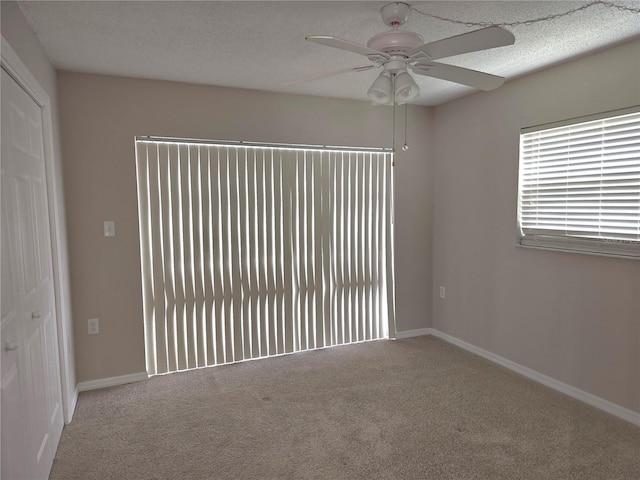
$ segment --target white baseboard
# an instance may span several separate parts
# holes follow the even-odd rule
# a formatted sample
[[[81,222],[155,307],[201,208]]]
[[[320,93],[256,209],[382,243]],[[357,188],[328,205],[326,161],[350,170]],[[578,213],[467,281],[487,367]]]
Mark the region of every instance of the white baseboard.
[[[77,403],[80,390],[78,385],[77,384],[67,412],[67,418],[65,418],[65,424],[70,424],[72,420],[75,410]]]
[[[422,328],[420,329],[408,330],[396,332],[394,339],[401,339],[419,336],[429,335],[433,329],[429,328]]]
[[[640,426],[640,413],[638,413],[601,398],[521,365],[476,346],[444,333],[432,328],[427,328],[429,334],[500,365],[546,386],[631,423]]]
[[[112,377],[84,382],[80,382],[77,387],[79,392],[115,386],[147,380],[149,375],[146,371],[137,373],[114,377]]]

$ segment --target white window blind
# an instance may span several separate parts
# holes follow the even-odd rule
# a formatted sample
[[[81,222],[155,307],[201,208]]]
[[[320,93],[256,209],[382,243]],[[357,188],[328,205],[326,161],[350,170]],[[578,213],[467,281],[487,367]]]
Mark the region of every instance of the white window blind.
[[[143,301],[147,368],[150,375],[388,337],[389,325],[394,323],[391,207],[392,191],[391,152],[217,144],[141,137],[136,139]]]
[[[588,118],[525,129],[520,134],[520,160],[518,209],[519,243],[525,245],[606,254],[635,258],[640,257],[640,108],[631,108]]]

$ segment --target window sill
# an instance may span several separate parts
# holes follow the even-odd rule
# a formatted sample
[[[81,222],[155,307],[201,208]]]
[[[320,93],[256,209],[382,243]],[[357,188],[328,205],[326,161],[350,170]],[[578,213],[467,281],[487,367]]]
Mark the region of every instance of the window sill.
[[[612,258],[626,260],[640,261],[640,256],[627,255],[604,252],[566,248],[554,246],[525,244],[516,243],[517,247],[525,249],[542,250],[564,253],[582,254],[586,255]]]

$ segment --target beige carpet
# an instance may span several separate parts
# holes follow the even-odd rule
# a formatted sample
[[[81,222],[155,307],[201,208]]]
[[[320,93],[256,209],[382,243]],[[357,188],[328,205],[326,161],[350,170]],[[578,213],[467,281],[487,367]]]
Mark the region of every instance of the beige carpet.
[[[540,385],[430,336],[398,341],[378,341],[152,378],[146,382],[81,393],[73,422],[65,427],[50,479],[556,479],[640,479],[640,429]]]

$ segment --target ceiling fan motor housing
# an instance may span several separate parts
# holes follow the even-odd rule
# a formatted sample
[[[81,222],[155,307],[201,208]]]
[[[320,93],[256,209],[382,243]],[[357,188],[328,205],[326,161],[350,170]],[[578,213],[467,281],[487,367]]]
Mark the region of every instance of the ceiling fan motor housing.
[[[367,47],[386,53],[393,56],[402,56],[407,57],[406,52],[414,49],[424,43],[423,38],[415,32],[397,30],[398,27],[403,25],[407,22],[410,12],[410,8],[408,4],[400,2],[386,4],[381,10],[382,20],[386,25],[391,26],[393,30],[376,35],[368,41]]]
[[[374,36],[367,42],[367,47],[392,55],[402,55],[411,50],[423,44],[424,42],[422,37],[416,33],[408,31],[396,30],[391,30]]]

